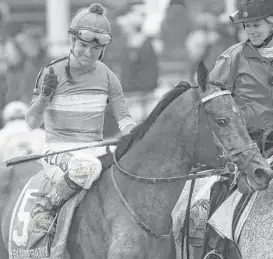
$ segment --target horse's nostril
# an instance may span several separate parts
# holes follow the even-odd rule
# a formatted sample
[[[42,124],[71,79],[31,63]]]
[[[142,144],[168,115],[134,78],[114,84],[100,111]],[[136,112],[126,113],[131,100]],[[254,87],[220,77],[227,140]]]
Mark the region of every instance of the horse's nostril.
[[[258,168],[259,169],[256,169],[254,173],[257,178],[266,177],[269,175],[262,169]]]

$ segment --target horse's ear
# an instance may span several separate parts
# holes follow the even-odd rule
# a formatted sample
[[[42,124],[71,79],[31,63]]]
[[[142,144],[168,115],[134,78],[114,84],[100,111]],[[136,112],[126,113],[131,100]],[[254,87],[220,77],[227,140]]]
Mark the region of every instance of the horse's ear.
[[[207,68],[206,68],[204,63],[203,60],[201,60],[198,66],[197,74],[197,78],[198,84],[204,92],[206,90],[206,86],[208,81],[208,72]]]

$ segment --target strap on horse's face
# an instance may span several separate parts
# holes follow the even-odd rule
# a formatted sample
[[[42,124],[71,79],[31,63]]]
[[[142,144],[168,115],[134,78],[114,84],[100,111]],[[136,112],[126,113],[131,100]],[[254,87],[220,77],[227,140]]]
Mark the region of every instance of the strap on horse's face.
[[[216,144],[220,150],[222,154],[221,153],[220,157],[224,158],[227,163],[228,164],[232,163],[231,158],[239,154],[249,150],[253,150],[253,156],[251,156],[246,160],[244,164],[240,169],[243,171],[243,169],[247,167],[248,164],[256,153],[260,151],[259,150],[256,143],[251,142],[242,147],[236,149],[231,151],[228,151],[224,146],[221,141],[217,136],[214,131],[208,119],[208,125],[211,130],[213,137],[214,140]],[[212,99],[223,95],[231,95],[231,93],[228,89],[223,91],[219,91],[208,95],[201,99],[200,103],[202,105]],[[239,172],[237,167],[234,173],[234,178],[232,183],[230,187],[233,188],[236,183],[239,176],[240,170]]]
[[[230,158],[234,156],[247,150],[255,148],[257,146],[255,143],[251,143],[247,145],[240,148],[234,150],[230,152],[228,152],[220,140],[215,133],[210,124],[209,126],[212,132],[212,134],[216,144],[220,149],[222,153],[221,157],[226,158],[224,159],[230,162]],[[201,99],[201,103],[202,105],[210,100],[223,95],[231,95],[231,93],[229,90],[226,90],[222,91],[218,91],[213,93],[206,96]]]

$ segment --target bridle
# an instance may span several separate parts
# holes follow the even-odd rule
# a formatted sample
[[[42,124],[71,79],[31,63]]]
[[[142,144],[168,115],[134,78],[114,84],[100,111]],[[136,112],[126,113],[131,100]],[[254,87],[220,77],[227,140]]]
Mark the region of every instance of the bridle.
[[[225,159],[226,161],[231,162],[231,158],[234,156],[238,155],[238,154],[248,150],[253,149],[258,151],[259,150],[257,144],[253,142],[250,143],[242,147],[229,152],[224,146],[220,140],[215,133],[213,129],[211,124],[210,124],[209,120],[206,121],[208,121],[208,125],[212,133],[215,143],[219,148],[221,151],[220,157]],[[204,106],[205,103],[210,100],[217,97],[225,95],[231,95],[231,92],[228,90],[223,90],[225,91],[221,91],[215,92],[201,99],[200,102],[201,106]],[[205,113],[207,117],[207,120],[208,118],[207,113]]]
[[[159,233],[153,230],[143,222],[140,218],[134,211],[129,204],[119,188],[114,175],[114,165],[121,172],[126,175],[136,180],[154,184],[158,182],[170,182],[178,180],[188,180],[186,176],[177,176],[166,178],[148,178],[140,176],[135,175],[128,172],[121,168],[121,167],[118,163],[115,152],[113,152],[113,157],[114,163],[111,167],[111,175],[114,186],[119,196],[123,203],[130,213],[134,218],[139,225],[146,231],[157,238],[165,239],[169,238],[173,231],[172,228],[168,233],[164,234]],[[226,161],[228,166],[231,164],[235,164],[231,162],[231,157],[236,155],[247,150],[254,149],[258,148],[256,144],[252,143],[238,149],[234,150],[230,152],[226,150],[226,149],[222,143],[213,130],[212,126],[208,120],[209,127],[212,133],[214,140],[216,144],[220,149],[222,153],[221,155]],[[231,92],[227,90],[223,91],[218,91],[213,93],[206,96],[201,99],[197,90],[196,89],[198,100],[195,105],[198,110],[200,106],[204,108],[204,104],[209,101],[220,96],[227,95],[231,95]]]

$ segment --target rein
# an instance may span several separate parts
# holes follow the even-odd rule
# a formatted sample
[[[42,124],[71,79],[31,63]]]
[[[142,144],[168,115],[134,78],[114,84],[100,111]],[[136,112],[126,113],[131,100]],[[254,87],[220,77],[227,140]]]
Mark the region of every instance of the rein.
[[[142,181],[148,183],[155,184],[158,182],[170,182],[178,180],[193,180],[210,176],[214,175],[233,174],[236,176],[238,173],[236,165],[230,161],[230,158],[235,155],[247,150],[251,149],[256,146],[252,143],[241,148],[234,150],[229,153],[227,151],[219,139],[214,132],[211,125],[209,126],[212,132],[212,134],[217,146],[219,147],[222,152],[222,156],[226,159],[227,163],[225,167],[223,168],[207,170],[200,172],[196,174],[191,174],[184,176],[177,176],[166,178],[149,178],[135,175],[128,172],[121,168],[121,167],[118,163],[115,152],[113,152],[113,157],[114,163],[111,167],[111,175],[114,186],[120,198],[125,206],[136,221],[144,230],[158,238],[166,239],[169,238],[173,231],[172,227],[168,234],[162,234],[157,232],[153,230],[143,222],[140,218],[134,211],[125,198],[120,189],[116,181],[114,174],[114,165],[122,173],[138,181]],[[227,91],[216,92],[209,95],[196,102],[195,106],[198,107],[203,106],[203,104],[212,99],[224,95],[231,95],[230,91],[226,90]],[[190,188],[193,189],[193,187]]]
[[[237,166],[233,163],[229,163],[228,166],[222,168],[205,170],[200,172],[186,175],[182,176],[176,176],[168,178],[148,178],[135,175],[128,172],[121,168],[117,161],[115,151],[113,154],[114,165],[118,168],[119,171],[128,176],[138,181],[142,181],[148,183],[155,184],[158,182],[170,182],[178,180],[191,180],[201,178],[203,178],[215,175],[224,175],[230,173],[232,172],[230,171],[234,171],[234,166]]]
[[[169,238],[173,231],[173,228],[171,228],[170,232],[166,234],[162,234],[157,232],[153,230],[143,222],[137,214],[136,214],[127,201],[119,188],[114,175],[114,167],[112,164],[111,169],[111,175],[114,186],[119,196],[123,203],[135,220],[144,230],[153,235],[157,238],[160,238],[165,239]]]

